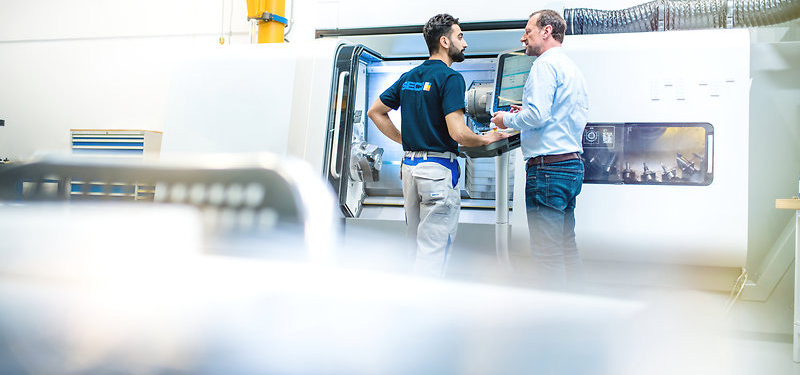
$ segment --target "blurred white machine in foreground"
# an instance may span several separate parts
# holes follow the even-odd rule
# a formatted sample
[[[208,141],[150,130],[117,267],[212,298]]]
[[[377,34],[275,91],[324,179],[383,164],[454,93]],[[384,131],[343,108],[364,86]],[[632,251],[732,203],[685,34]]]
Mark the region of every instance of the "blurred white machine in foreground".
[[[264,261],[203,254],[204,229],[200,212],[182,206],[114,203],[92,204],[34,203],[0,209],[0,220],[8,224],[0,228],[0,339],[0,373],[63,373],[290,374],[441,374],[445,373],[492,374],[544,373],[605,374],[677,373],[693,368],[713,375],[730,373],[723,359],[729,350],[718,341],[710,341],[678,315],[650,309],[640,303],[576,295],[566,295],[470,283],[456,283],[277,260]],[[275,245],[269,239],[249,238],[246,245],[254,249]],[[129,226],[138,227],[137,236],[130,236]],[[282,242],[281,247],[293,247],[291,242]]]
[[[237,237],[269,238],[275,245],[252,254],[290,256],[317,262],[332,261],[332,248],[338,241],[340,227],[335,217],[333,199],[330,190],[304,162],[292,158],[263,154],[229,154],[195,155],[190,158],[167,157],[158,161],[54,155],[29,162],[10,165],[0,170],[0,205],[22,205],[40,202],[62,202],[67,208],[69,203],[103,203],[123,202],[131,205],[174,204],[194,206],[201,211],[206,235],[203,247],[211,251],[219,247],[229,254],[234,252]],[[24,243],[9,242],[4,243],[9,248],[24,252],[27,247]],[[279,250],[281,240],[288,240],[288,248],[301,248],[301,251]],[[64,240],[69,247],[80,242],[77,237]],[[136,226],[127,225],[128,230],[136,234]]]

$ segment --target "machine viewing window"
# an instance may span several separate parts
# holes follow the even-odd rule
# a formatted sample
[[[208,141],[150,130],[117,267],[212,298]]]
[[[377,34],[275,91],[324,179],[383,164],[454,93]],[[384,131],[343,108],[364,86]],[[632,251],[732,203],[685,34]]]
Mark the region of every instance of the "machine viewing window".
[[[517,51],[513,52],[505,53],[499,55],[497,72],[495,82],[495,94],[493,108],[494,111],[510,110],[510,105],[521,105],[524,85],[529,75],[535,57],[525,55],[523,51]]]
[[[711,184],[713,177],[713,126],[708,123],[588,123],[583,134],[585,173],[584,182],[602,184],[694,185],[704,186]]]

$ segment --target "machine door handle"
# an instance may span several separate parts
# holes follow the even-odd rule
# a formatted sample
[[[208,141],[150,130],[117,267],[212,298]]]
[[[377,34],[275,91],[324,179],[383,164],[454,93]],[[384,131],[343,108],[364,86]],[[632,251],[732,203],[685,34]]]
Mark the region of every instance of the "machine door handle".
[[[349,71],[340,72],[337,93],[337,100],[335,104],[337,107],[334,124],[334,132],[332,140],[332,151],[330,165],[330,173],[334,178],[339,179],[340,175],[336,168],[336,164],[338,156],[338,146],[339,130],[341,126],[340,122],[341,122],[342,103],[344,91],[344,86],[345,80],[349,74]]]

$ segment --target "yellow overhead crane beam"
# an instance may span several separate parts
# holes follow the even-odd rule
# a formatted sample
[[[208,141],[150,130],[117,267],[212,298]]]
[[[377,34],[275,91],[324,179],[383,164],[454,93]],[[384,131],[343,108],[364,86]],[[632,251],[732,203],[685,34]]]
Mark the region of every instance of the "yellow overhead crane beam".
[[[258,43],[282,43],[284,40],[284,29],[287,25],[288,21],[285,17],[285,0],[247,0],[248,20],[257,20],[258,34],[257,39]]]

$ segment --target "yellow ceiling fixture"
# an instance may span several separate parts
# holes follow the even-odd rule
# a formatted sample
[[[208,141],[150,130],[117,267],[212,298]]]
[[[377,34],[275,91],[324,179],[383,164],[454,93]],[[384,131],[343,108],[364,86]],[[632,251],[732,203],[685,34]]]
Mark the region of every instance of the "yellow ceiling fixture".
[[[284,29],[287,25],[288,21],[285,17],[285,0],[247,0],[248,18],[251,23],[251,41],[259,43],[282,43],[284,40]]]

